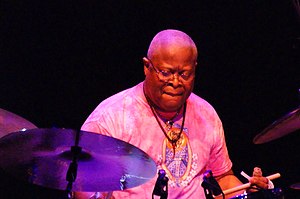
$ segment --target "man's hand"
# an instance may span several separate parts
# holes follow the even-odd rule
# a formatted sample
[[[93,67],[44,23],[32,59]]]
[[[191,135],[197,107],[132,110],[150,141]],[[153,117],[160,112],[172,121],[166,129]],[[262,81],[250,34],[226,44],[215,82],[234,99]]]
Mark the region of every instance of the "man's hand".
[[[251,177],[249,180],[249,181],[251,184],[252,185],[263,189],[267,189],[270,187],[268,186],[269,180],[265,177]]]
[[[266,189],[273,188],[275,187],[271,187],[270,184],[270,182],[272,186],[273,185],[271,181],[267,178],[263,176],[261,169],[259,167],[255,167],[253,171],[253,175],[254,176],[250,177],[249,181],[253,187],[253,188],[257,188]],[[251,190],[252,192],[252,189]]]

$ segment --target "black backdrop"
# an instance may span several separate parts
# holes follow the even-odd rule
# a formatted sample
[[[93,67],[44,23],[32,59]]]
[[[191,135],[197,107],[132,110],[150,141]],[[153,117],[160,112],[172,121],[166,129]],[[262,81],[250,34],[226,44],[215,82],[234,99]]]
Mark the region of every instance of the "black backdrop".
[[[275,181],[276,185],[283,188],[300,181],[299,170],[299,130],[275,141],[260,145],[253,145],[252,138],[276,120],[299,106],[300,71],[299,64],[299,38],[300,34],[299,21],[296,10],[291,1],[284,0],[278,1],[264,0],[266,1],[236,1],[216,2],[204,1],[164,3],[160,1],[65,1],[33,1],[29,3],[24,1],[1,1],[0,28],[1,89],[0,107],[23,117],[41,128],[53,127],[78,129],[92,110],[105,98],[117,92],[132,86],[143,80],[144,76],[143,72],[142,59],[153,36],[160,30],[170,28],[183,30],[193,38],[199,49],[199,69],[194,92],[207,100],[215,107],[223,122],[230,154],[234,164],[234,170],[238,173],[243,170],[251,175],[254,166],[261,166],[266,176],[280,171],[282,177]]]

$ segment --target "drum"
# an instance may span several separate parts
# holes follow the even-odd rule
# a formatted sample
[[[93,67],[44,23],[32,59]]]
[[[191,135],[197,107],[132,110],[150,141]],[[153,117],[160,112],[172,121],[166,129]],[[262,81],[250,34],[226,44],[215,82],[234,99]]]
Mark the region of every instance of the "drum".
[[[243,194],[230,198],[231,199],[284,199],[283,190],[280,188],[276,188],[272,189],[262,190],[255,192]]]

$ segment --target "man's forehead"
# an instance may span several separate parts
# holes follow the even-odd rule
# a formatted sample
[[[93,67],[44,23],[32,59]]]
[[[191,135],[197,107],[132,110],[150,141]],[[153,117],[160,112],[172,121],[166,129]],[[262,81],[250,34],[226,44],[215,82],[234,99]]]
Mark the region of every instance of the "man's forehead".
[[[197,52],[196,47],[194,43],[190,37],[186,34],[183,32],[175,30],[166,30],[158,33],[153,39],[150,44],[148,51],[148,56],[151,57],[163,50],[168,50],[172,51],[172,50],[180,48],[191,48]]]
[[[190,39],[189,37],[182,34],[170,32],[165,32],[161,34],[160,34],[155,37],[154,38],[151,43],[152,43],[152,45],[157,47],[162,46],[166,47],[167,46],[177,45],[175,46],[181,45],[190,46]]]

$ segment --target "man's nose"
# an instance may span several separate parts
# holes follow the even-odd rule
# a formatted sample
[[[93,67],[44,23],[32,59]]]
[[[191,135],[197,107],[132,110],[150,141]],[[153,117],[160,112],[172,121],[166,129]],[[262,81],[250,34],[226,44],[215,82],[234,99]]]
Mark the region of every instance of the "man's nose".
[[[174,73],[173,75],[173,79],[171,80],[174,87],[177,87],[180,83],[180,78],[179,80],[180,77],[178,73]]]

